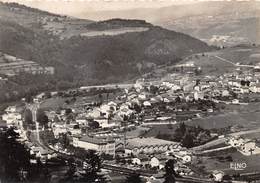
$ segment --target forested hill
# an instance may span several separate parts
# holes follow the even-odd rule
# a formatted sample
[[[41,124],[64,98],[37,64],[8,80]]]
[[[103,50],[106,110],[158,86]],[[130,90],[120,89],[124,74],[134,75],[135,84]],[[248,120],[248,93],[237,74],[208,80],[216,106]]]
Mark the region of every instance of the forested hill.
[[[76,82],[80,84],[93,84],[124,81],[139,76],[144,73],[151,70],[160,65],[168,63],[175,64],[180,58],[194,53],[208,51],[212,49],[205,43],[187,35],[155,26],[142,20],[131,20],[115,19],[99,22],[95,22],[55,15],[22,6],[15,4],[10,4],[0,3],[1,14],[0,19],[0,51],[17,57],[34,61],[44,65],[50,65],[55,67],[57,72],[56,77],[63,81]],[[17,17],[22,14],[26,22],[19,22]],[[14,18],[8,19],[4,14]]]

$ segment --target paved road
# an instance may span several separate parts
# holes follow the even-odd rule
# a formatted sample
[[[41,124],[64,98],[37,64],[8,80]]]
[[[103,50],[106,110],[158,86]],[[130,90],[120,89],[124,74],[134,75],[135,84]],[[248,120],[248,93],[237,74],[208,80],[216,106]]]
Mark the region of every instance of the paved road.
[[[216,58],[222,61],[230,64],[236,67],[246,67],[253,68],[256,66],[252,65],[244,65],[236,64],[229,60],[219,56],[213,56]]]
[[[228,135],[233,136],[239,136],[252,133],[260,133],[260,128],[257,129],[244,131],[237,132],[228,134]]]
[[[39,135],[40,131],[41,130],[36,131],[31,131],[31,133],[30,137],[28,137],[32,143],[33,143],[38,146],[44,148],[42,149],[47,150],[53,152],[53,150],[46,145],[41,141],[40,134]],[[33,117],[33,121],[36,125],[36,119],[37,121],[36,117],[37,119],[36,113],[40,105],[40,103],[34,103],[32,104],[28,104],[26,107],[30,110],[31,110]]]
[[[80,89],[85,90],[91,89],[94,88],[130,88],[134,86],[134,84],[132,83],[128,83],[130,84],[114,84],[100,85],[88,86],[84,86],[80,87]]]

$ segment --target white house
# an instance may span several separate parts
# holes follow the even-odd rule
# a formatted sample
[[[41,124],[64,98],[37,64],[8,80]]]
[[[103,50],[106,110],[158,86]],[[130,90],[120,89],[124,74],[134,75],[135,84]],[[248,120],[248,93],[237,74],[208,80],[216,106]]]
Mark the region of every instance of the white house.
[[[16,106],[10,106],[6,108],[5,111],[7,113],[13,113],[17,112],[17,110]]]
[[[150,161],[150,166],[153,167],[159,167],[160,163],[160,161],[155,157],[153,157]]]
[[[105,128],[103,127],[108,126],[108,118],[104,117],[97,117],[99,118],[95,118],[94,121],[98,122],[100,126],[100,127]]]
[[[224,174],[224,172],[216,170],[215,171],[214,170],[212,174],[213,176],[213,180],[217,182],[222,182]]]
[[[253,152],[257,147],[256,146],[256,142],[252,140],[248,140],[247,142],[246,140],[241,148],[242,151],[248,154],[252,154]]]
[[[100,107],[100,111],[104,117],[108,118],[110,114],[112,114],[116,111],[116,107],[112,105],[111,106],[107,104],[105,104]]]
[[[143,105],[146,107],[150,107],[151,105],[152,104],[148,101],[144,101]]]
[[[83,117],[78,117],[80,118],[76,118],[76,123],[79,123],[77,124],[87,126],[88,124],[88,120],[87,119]]]
[[[228,142],[231,146],[236,147],[242,146],[244,143],[244,139],[236,137],[231,137],[233,138],[230,138]]]
[[[204,97],[204,93],[202,92],[195,91],[194,94],[194,99],[197,100],[205,98]]]
[[[20,113],[14,112],[12,113],[7,113],[2,115],[2,120],[5,121],[6,121],[7,125],[8,126],[16,125],[15,126],[21,125],[22,121],[22,115]]]
[[[227,90],[223,90],[222,93],[222,97],[226,97],[230,96],[230,92]]]
[[[136,165],[141,165],[141,160],[138,158],[132,158],[132,163]]]
[[[254,86],[252,86],[248,89],[252,92],[255,93],[260,93],[260,84],[259,83]]]

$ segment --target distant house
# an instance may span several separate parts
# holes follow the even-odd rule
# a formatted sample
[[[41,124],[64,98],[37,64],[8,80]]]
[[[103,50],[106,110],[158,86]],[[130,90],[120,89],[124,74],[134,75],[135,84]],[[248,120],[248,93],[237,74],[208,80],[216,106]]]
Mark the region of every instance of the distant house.
[[[122,117],[125,116],[129,116],[133,114],[135,112],[133,110],[129,109],[129,106],[127,105],[121,105],[118,112],[118,115]]]
[[[242,151],[249,154],[252,154],[253,152],[257,147],[256,146],[256,142],[252,140],[247,140],[247,142],[246,140],[241,148]]]
[[[55,138],[58,138],[60,134],[64,134],[67,133],[67,128],[64,126],[53,126],[52,130]]]
[[[233,99],[232,102],[232,104],[239,104],[239,100],[237,99]]]
[[[42,147],[38,147],[33,145],[30,145],[30,154],[34,154],[37,158],[44,159],[49,159],[57,157],[57,154],[52,151],[43,149]]]
[[[194,94],[194,98],[195,100],[204,99],[204,93],[202,92],[195,91]]]
[[[88,135],[81,137],[79,137],[73,136],[73,144],[75,147],[79,147],[84,149],[87,150],[94,150],[101,154],[102,153],[113,155],[115,154],[115,141],[113,140],[108,140],[95,138],[89,137]]]
[[[78,117],[80,118],[76,118],[76,123],[78,123],[80,125],[88,126],[88,120],[87,119],[83,117]]]
[[[254,93],[260,93],[260,83],[258,83],[255,85],[250,87],[249,90]]]
[[[212,172],[213,180],[216,182],[222,182],[224,174],[224,172],[217,170],[216,170]]]
[[[230,96],[230,92],[227,90],[223,90],[221,95],[222,97],[226,97]]]
[[[164,176],[164,174],[160,173],[161,174],[156,174],[148,178],[146,183],[163,183],[165,179]]]
[[[5,111],[7,113],[13,113],[17,112],[17,107],[15,106],[10,106],[6,108]]]
[[[160,163],[159,159],[158,159],[155,157],[153,157],[150,161],[150,166],[153,167],[159,167]]]
[[[243,138],[233,137],[231,138],[230,138],[228,142],[231,146],[236,147],[242,146],[244,143],[244,139]]]
[[[248,139],[244,139],[240,137],[233,137],[231,138],[230,138],[228,142],[231,146],[235,147],[241,152],[246,155],[251,155],[255,152],[255,153],[258,153],[259,149],[260,148],[256,145],[256,141],[254,140]],[[258,151],[256,152],[254,151]]]
[[[2,115],[2,120],[5,121],[6,121],[7,126],[22,126],[22,115],[20,113],[14,112],[12,113],[7,113]]]
[[[192,161],[192,155],[189,151],[185,150],[181,150],[177,152],[176,151],[172,154],[179,159],[184,163],[188,163]]]
[[[144,101],[143,105],[146,107],[151,107],[151,102],[147,101]]]
[[[141,165],[141,160],[138,158],[132,158],[132,164],[139,165]]]
[[[100,112],[103,114],[101,115],[107,118],[109,117],[109,115],[113,114],[116,110],[116,106],[112,105],[114,104],[108,105],[109,104],[105,104],[100,107]]]
[[[120,126],[120,121],[111,119],[111,120],[105,117],[98,117],[100,118],[95,118],[94,121],[98,122],[100,127],[103,128],[111,128]]]

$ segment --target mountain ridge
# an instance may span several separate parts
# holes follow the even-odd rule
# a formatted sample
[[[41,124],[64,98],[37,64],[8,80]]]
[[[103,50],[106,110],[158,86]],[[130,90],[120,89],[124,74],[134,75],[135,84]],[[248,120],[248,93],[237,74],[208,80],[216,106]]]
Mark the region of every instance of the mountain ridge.
[[[60,20],[59,24],[67,29],[60,33],[56,33],[43,26],[40,26],[36,28],[20,22],[5,19],[0,17],[0,34],[0,51],[25,59],[32,60],[41,64],[56,67],[58,77],[62,78],[71,82],[79,82],[85,85],[89,83],[93,84],[98,83],[118,82],[139,76],[159,65],[168,63],[175,64],[182,58],[190,54],[212,50],[214,48],[199,40],[187,35],[173,31],[167,30],[161,27],[155,26],[143,20],[129,20],[115,19],[97,22],[85,22],[84,20],[74,19],[73,22]],[[31,17],[30,21],[37,21],[39,16],[41,20],[45,18],[45,14],[35,14],[30,12],[22,16],[29,14],[37,17]],[[88,36],[81,34],[89,31],[101,33],[93,36]],[[8,10],[4,12],[10,16],[17,17],[18,13]],[[103,32],[114,32],[115,28],[121,30],[120,34],[109,34],[107,35]],[[132,28],[146,28],[140,31]],[[54,20],[55,26],[58,21]],[[125,30],[126,28],[132,31]],[[0,3],[0,9],[2,8]]]

